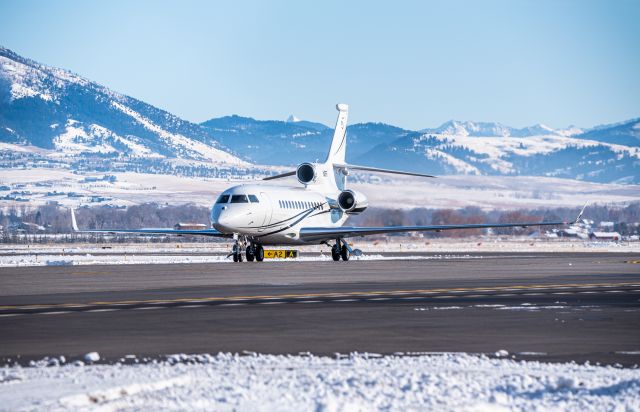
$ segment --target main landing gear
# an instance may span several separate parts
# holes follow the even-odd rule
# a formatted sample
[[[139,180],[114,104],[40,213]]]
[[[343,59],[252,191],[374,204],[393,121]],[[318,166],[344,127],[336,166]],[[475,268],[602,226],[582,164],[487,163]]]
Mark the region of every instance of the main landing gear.
[[[341,257],[343,261],[348,261],[350,257],[350,251],[345,241],[340,239],[336,239],[336,243],[331,247],[331,251],[332,257],[334,261],[339,261]]]
[[[244,237],[237,237],[233,246],[231,254],[228,256],[232,256],[234,262],[242,262],[245,254],[247,261],[251,262],[255,260],[261,263],[264,259],[264,249],[262,245],[255,243],[251,243],[247,246],[247,239]]]
[[[255,260],[261,263],[264,259],[264,249],[262,245],[258,244],[254,244],[252,243],[246,250],[246,255],[247,261],[251,262]]]

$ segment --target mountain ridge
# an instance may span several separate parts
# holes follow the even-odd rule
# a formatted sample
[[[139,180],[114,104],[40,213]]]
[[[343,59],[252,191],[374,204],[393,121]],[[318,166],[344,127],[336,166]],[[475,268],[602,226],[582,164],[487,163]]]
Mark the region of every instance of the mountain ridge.
[[[0,47],[0,167],[65,167],[81,171],[136,171],[143,170],[158,173],[181,173],[212,177],[249,175],[272,166],[293,166],[304,161],[323,161],[334,130],[322,124],[292,117],[286,120],[261,120],[235,115],[213,118],[199,124],[191,123],[154,106],[117,92],[69,71],[47,66]],[[555,129],[539,124],[523,128],[516,128],[496,122],[447,121],[438,127],[413,131],[383,123],[370,122],[350,125],[347,130],[349,141],[346,160],[359,164],[439,174],[540,175],[603,182],[640,183],[640,118],[584,130],[576,128]]]

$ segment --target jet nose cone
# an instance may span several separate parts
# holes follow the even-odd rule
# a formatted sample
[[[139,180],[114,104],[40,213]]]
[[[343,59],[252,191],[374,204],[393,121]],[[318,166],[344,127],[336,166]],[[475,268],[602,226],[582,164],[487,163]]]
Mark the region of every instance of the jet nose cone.
[[[237,225],[237,220],[235,216],[231,214],[226,210],[221,210],[220,212],[212,216],[212,224],[215,229],[222,232],[233,232]]]

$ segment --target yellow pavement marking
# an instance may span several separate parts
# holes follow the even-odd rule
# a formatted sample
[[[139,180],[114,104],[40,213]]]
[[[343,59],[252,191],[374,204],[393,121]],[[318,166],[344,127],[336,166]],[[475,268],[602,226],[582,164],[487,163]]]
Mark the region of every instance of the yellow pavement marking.
[[[379,291],[363,291],[295,294],[267,295],[241,296],[195,298],[191,297],[184,298],[168,299],[129,300],[119,301],[97,301],[82,303],[76,303],[21,305],[0,306],[0,310],[5,309],[40,309],[63,308],[115,305],[167,304],[172,303],[200,303],[222,301],[257,300],[288,299],[323,298],[357,296],[384,296],[402,294],[419,294],[452,293],[488,291],[486,287],[478,287],[426,289]],[[509,291],[566,288],[574,287],[579,288],[637,286],[637,282],[629,283],[602,283],[580,284],[546,284],[494,286],[490,290],[496,292]]]

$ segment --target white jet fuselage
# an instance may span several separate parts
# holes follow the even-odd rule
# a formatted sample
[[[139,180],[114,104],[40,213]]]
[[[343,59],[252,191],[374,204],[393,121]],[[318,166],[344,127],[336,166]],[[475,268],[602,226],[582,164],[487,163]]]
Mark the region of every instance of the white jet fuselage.
[[[300,238],[299,233],[301,227],[338,227],[343,225],[348,215],[335,204],[335,196],[328,196],[316,187],[297,187],[248,184],[235,186],[224,191],[213,206],[211,213],[211,223],[214,228],[223,233],[243,235],[256,242],[266,245],[291,245],[308,244]]]

